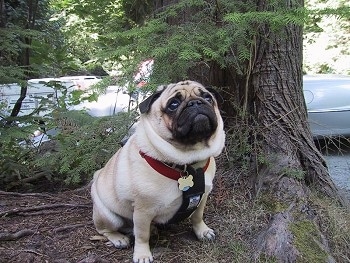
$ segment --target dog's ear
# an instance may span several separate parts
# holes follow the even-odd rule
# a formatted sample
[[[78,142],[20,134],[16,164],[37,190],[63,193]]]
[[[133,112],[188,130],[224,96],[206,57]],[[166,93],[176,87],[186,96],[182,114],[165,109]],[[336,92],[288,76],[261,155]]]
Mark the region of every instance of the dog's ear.
[[[139,104],[139,109],[141,114],[148,113],[152,105],[156,99],[160,97],[160,96],[163,91],[162,89],[161,91],[157,91],[151,95]]]
[[[220,93],[218,91],[211,87],[206,87],[207,90],[213,95],[214,95],[215,98],[218,104],[218,105],[222,105],[224,102],[224,100]]]

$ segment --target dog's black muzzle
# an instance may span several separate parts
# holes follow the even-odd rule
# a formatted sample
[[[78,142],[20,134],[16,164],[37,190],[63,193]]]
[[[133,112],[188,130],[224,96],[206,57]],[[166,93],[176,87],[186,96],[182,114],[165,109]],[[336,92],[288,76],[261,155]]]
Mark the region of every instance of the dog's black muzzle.
[[[174,122],[173,132],[174,138],[182,142],[190,144],[194,144],[201,141],[209,139],[213,135],[216,130],[218,124],[217,117],[214,110],[213,106],[208,102],[202,99],[194,99],[187,102],[186,106],[175,116]]]

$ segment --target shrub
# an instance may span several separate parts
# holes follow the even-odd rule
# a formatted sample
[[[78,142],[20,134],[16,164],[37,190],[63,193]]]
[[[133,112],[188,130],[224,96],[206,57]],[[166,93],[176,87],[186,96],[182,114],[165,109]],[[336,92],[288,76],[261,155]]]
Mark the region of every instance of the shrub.
[[[113,116],[98,118],[89,116],[85,111],[70,111],[60,108],[54,108],[49,117],[34,117],[30,115],[12,118],[10,123],[7,118],[3,118],[0,124],[1,139],[0,144],[0,189],[7,190],[24,187],[33,187],[39,180],[45,179],[55,183],[76,186],[91,179],[94,171],[101,168],[106,161],[119,149],[119,143],[125,135],[137,116],[136,112],[121,112]],[[51,140],[35,144],[31,140],[35,130],[40,130]]]

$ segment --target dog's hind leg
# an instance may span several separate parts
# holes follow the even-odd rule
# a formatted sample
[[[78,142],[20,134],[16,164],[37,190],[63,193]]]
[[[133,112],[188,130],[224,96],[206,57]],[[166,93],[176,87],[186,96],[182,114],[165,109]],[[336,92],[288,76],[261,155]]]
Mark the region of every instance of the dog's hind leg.
[[[93,212],[93,220],[98,233],[105,236],[116,248],[126,248],[130,246],[130,238],[118,231],[124,226],[124,219],[110,211],[106,208],[100,209],[102,208],[96,209],[94,205]]]

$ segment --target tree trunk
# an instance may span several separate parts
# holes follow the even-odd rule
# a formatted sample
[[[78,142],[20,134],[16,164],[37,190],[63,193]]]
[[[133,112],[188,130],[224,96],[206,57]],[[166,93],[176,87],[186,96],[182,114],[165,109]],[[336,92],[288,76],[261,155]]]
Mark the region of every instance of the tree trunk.
[[[21,83],[21,87],[20,96],[17,100],[11,112],[11,117],[16,117],[19,113],[21,109],[23,100],[25,99],[27,92],[27,83],[26,81],[30,79],[31,74],[30,63],[30,56],[32,40],[30,36],[25,36],[23,42],[25,45],[25,47],[22,52],[21,57],[19,57],[19,65],[20,65],[25,69],[24,71],[26,79],[25,78],[25,83]],[[28,12],[26,24],[25,24],[24,28],[28,30],[34,29],[35,27],[36,18],[36,14],[38,6],[38,0],[31,0],[27,2],[28,8]]]
[[[257,196],[274,207],[279,206],[278,210],[273,208],[271,220],[267,228],[258,235],[256,246],[256,257],[263,255],[273,256],[280,262],[294,262],[304,259],[309,255],[304,255],[301,246],[297,244],[298,236],[294,227],[300,228],[306,224],[312,226],[314,239],[308,241],[314,245],[321,256],[318,262],[333,262],[334,260],[329,253],[328,244],[317,221],[318,217],[317,212],[310,198],[310,187],[339,200],[336,188],[329,175],[325,161],[315,146],[307,121],[307,114],[302,89],[302,27],[290,24],[279,31],[273,31],[266,25],[260,27],[260,31],[257,37],[255,55],[251,78],[251,88],[254,92],[249,100],[250,110],[257,126],[252,140],[255,148],[253,164],[254,183]],[[267,10],[262,0],[259,7],[260,10]],[[291,8],[291,2],[286,1],[285,8]]]
[[[302,90],[302,70],[301,66],[302,44],[302,36],[300,27],[290,25],[278,34],[271,32],[266,26],[263,34],[268,37],[268,41],[259,36],[258,40],[255,63],[251,80],[252,88],[255,92],[253,102],[252,112],[258,122],[256,141],[261,151],[275,165],[273,170],[267,168],[263,165],[256,164],[266,176],[257,176],[257,191],[262,190],[266,182],[271,187],[271,182],[277,183],[285,176],[303,183],[307,186],[314,185],[333,198],[336,189],[328,173],[325,161],[315,146],[307,121],[307,115]]]
[[[0,28],[5,28],[6,24],[6,15],[5,4],[4,0],[0,0]]]

